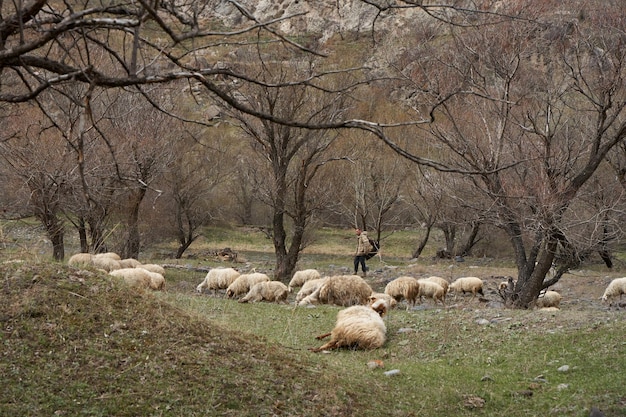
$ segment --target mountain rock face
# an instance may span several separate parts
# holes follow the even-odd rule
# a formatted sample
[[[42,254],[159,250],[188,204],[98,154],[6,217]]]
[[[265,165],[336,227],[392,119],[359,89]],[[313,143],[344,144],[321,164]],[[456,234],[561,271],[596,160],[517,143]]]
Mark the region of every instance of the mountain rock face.
[[[366,31],[371,31],[373,27],[384,32],[401,30],[411,24],[412,20],[424,15],[418,8],[398,9],[382,12],[378,8],[359,0],[239,0],[240,4],[260,21],[265,22],[282,19],[273,25],[283,33],[289,35],[317,34],[322,43],[336,34]],[[235,27],[242,22],[241,15],[232,3],[225,1],[220,1],[213,10],[226,26]],[[289,16],[296,16],[288,19]]]

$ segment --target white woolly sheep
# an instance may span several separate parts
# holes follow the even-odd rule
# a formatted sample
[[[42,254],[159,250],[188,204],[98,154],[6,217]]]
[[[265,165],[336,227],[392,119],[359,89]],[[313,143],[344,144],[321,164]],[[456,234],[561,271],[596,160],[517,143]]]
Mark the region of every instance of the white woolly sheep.
[[[418,280],[419,288],[419,292],[417,297],[422,303],[422,297],[429,298],[433,300],[435,304],[440,301],[442,305],[445,305],[445,292],[443,287],[436,282],[425,279]]]
[[[159,265],[155,264],[141,264],[140,267],[149,271],[158,273],[162,275],[165,275],[165,268]]]
[[[215,293],[217,290],[226,289],[240,276],[240,272],[232,268],[212,268],[207,274],[204,279],[196,288],[196,292],[202,292],[204,288],[211,290]]]
[[[288,287],[283,283],[279,281],[263,281],[252,285],[248,293],[238,301],[241,303],[263,301],[274,302],[285,302],[289,293]]]
[[[94,255],[91,260],[93,266],[97,268],[101,269],[107,272],[110,272],[114,270],[121,269],[121,266],[119,260],[116,260],[111,257],[107,256],[102,256]]]
[[[404,299],[408,303],[407,310],[414,305],[419,293],[419,284],[417,279],[409,276],[402,276],[393,280],[386,285],[384,292],[392,297],[398,302],[402,301]]]
[[[377,292],[373,292],[370,296],[369,299],[370,305],[373,305],[376,301],[381,300],[385,300],[386,303],[389,309],[394,308],[397,306],[397,302],[395,298],[388,294],[384,293]]]
[[[137,259],[131,258],[126,258],[119,261],[121,269],[122,268],[134,268],[140,266],[141,266],[141,261],[140,263]]]
[[[323,278],[314,279],[307,281],[303,284],[301,288],[296,295],[295,304],[303,303],[299,305],[312,304],[308,301],[303,301],[312,294],[319,289],[319,288],[325,281],[328,277],[321,277]]]
[[[540,294],[536,302],[536,306],[539,308],[559,308],[560,300],[561,302],[562,296],[558,292],[554,291],[547,291],[543,294]]]
[[[444,290],[444,294],[448,292],[449,282],[445,279],[441,277],[435,276],[431,276],[427,278],[426,279],[426,280],[435,282],[441,286]]]
[[[483,290],[483,282],[480,278],[476,277],[462,277],[457,279],[448,286],[448,292],[455,292],[455,299],[456,297],[456,293],[460,292],[463,294],[468,293],[472,293],[472,300],[477,294],[484,295]]]
[[[603,301],[610,301],[611,303],[613,298],[619,296],[620,302],[623,294],[626,294],[626,277],[622,278],[617,278],[611,281],[605,290],[601,299]]]
[[[387,297],[381,297],[383,298],[378,298],[372,301],[370,305],[370,309],[371,308],[375,311],[382,317],[386,315],[388,311],[391,307],[389,303],[390,303],[390,299]],[[394,303],[396,301],[391,298],[391,299]]]
[[[321,275],[318,270],[312,269],[306,269],[304,270],[296,271],[288,285],[290,293],[294,287],[300,287],[306,282],[313,279],[320,279]]]
[[[109,272],[109,275],[116,277],[122,278],[126,284],[130,286],[144,289],[151,288],[151,283],[152,279],[150,275],[149,271],[145,270],[141,268],[124,268],[115,270]]]
[[[149,287],[153,290],[158,290],[162,291],[165,290],[165,279],[163,275],[157,272],[153,272],[140,267],[134,269],[142,269],[147,272],[150,278],[150,282]]]
[[[310,296],[306,297],[311,303],[330,304],[346,307],[354,305],[363,305],[368,304],[368,298],[373,292],[370,286],[364,279],[357,275],[337,275],[328,277],[324,283],[314,292]]]
[[[92,265],[92,259],[93,255],[89,253],[78,253],[76,254],[71,256],[69,260],[68,261],[68,265],[75,266],[83,266]]]
[[[331,332],[317,337],[316,339],[320,340],[330,336],[330,341],[317,348],[309,349],[314,352],[319,352],[325,350],[336,349],[344,347],[359,349],[375,349],[380,347],[386,342],[386,326],[380,314],[368,306],[356,305],[358,306],[352,306],[340,311],[337,315],[336,324]]]
[[[121,260],[121,256],[114,252],[106,252],[104,253],[99,253],[95,255],[94,256],[94,257],[99,258],[107,258],[119,261]]]
[[[265,274],[261,273],[251,273],[247,274],[243,274],[238,277],[227,287],[226,294],[228,298],[232,298],[240,295],[245,294],[250,290],[251,286],[259,282],[270,281],[270,277]]]

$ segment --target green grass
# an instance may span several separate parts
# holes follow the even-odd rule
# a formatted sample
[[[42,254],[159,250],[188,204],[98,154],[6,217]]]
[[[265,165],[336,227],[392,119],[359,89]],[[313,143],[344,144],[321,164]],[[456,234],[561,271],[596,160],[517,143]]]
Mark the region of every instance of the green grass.
[[[4,387],[0,392],[0,416],[26,415],[153,416],[358,416],[588,416],[591,406],[598,406],[608,416],[626,416],[626,318],[623,310],[602,308],[596,301],[573,300],[570,292],[561,311],[549,312],[495,309],[476,302],[450,300],[446,309],[428,304],[417,310],[394,309],[386,318],[388,340],[382,348],[371,351],[340,350],[329,353],[312,353],[308,349],[323,344],[314,337],[332,330],[339,307],[322,305],[312,309],[272,303],[241,304],[220,295],[197,294],[194,290],[205,274],[191,269],[168,269],[166,293],[136,292],[96,271],[72,268],[20,251],[3,252],[3,259],[23,255],[25,262],[0,263],[0,373]],[[408,273],[416,275],[435,272],[447,276],[473,271],[482,276],[511,273],[507,260],[485,261],[471,258],[461,265],[427,258],[411,262],[405,255],[416,239],[415,232],[401,231],[386,239],[384,259],[370,260],[372,285],[381,290],[381,279]],[[273,257],[263,233],[216,227],[190,248],[189,257],[180,261],[158,258],[155,262],[211,266],[221,264],[211,256],[211,249],[230,247],[250,258],[251,267],[272,267]],[[304,252],[300,267],[316,267],[328,273],[351,264],[353,230],[321,229],[316,241]],[[591,275],[566,277],[571,291],[586,285]],[[5,235],[12,248],[29,247],[25,242],[15,242]],[[385,367],[369,369],[368,362],[379,359]],[[384,371],[399,369],[399,375],[385,376]],[[489,320],[491,324],[478,324],[479,319]],[[564,365],[570,366],[567,372],[558,371]]]

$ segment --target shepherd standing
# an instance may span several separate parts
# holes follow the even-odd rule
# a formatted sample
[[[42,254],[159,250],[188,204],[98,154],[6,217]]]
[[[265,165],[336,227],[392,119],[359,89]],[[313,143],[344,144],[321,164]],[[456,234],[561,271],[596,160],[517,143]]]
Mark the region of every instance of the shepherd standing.
[[[370,246],[369,240],[366,231],[356,228],[355,230],[357,238],[357,246],[354,261],[354,274],[357,275],[358,271],[358,267],[360,263],[363,274],[363,277],[365,277],[367,272],[366,262],[366,255],[368,254]]]

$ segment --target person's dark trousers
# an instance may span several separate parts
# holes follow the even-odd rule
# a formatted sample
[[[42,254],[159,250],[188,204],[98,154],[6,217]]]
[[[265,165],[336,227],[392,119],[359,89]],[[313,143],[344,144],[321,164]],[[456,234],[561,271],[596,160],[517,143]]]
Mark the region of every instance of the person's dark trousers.
[[[367,269],[365,262],[365,257],[366,256],[362,255],[360,256],[355,256],[354,261],[354,272],[356,276],[356,273],[357,275],[359,263],[361,266],[361,270],[362,268],[363,273],[366,273]]]

